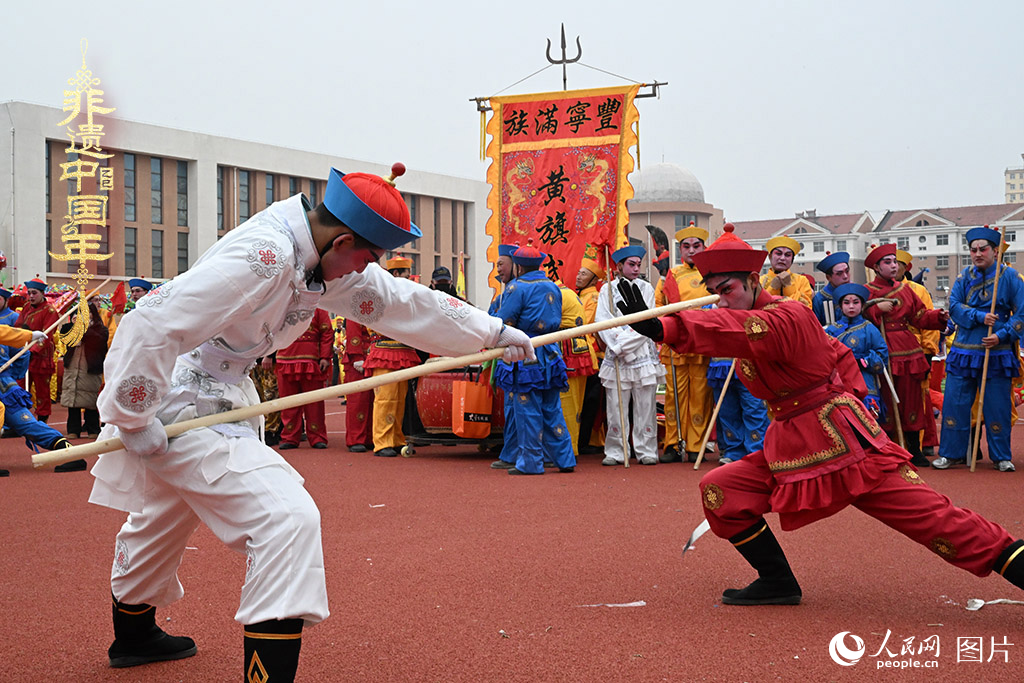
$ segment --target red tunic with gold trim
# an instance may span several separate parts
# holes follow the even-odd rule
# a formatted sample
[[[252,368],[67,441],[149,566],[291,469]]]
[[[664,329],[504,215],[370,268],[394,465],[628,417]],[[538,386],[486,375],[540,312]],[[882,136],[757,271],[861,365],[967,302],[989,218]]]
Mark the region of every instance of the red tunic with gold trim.
[[[753,395],[766,401],[773,417],[764,439],[763,457],[776,483],[770,497],[771,509],[780,514],[783,529],[794,529],[837,512],[861,494],[871,490],[890,471],[909,460],[910,455],[891,442],[853,392],[867,393],[856,362],[848,348],[825,334],[811,309],[801,302],[775,297],[762,290],[752,311],[720,309],[686,312],[662,318],[665,342],[679,352],[739,358],[736,374]]]
[[[373,391],[370,390],[346,395],[346,446],[372,445],[372,434],[370,429],[373,417]],[[354,362],[365,361],[374,335],[369,329],[351,319],[345,319],[345,346],[340,360],[344,367],[344,383],[350,383],[363,379],[371,373],[355,369]]]
[[[323,388],[328,380],[330,369],[321,372],[320,365],[321,360],[330,362],[333,351],[333,330],[329,316],[325,310],[316,308],[307,329],[292,344],[276,353],[275,371],[277,376],[279,396],[284,397]],[[325,418],[325,401],[319,401],[281,411],[282,423],[281,442],[298,446],[303,427],[311,447],[327,441]]]
[[[927,308],[921,300],[905,282],[893,282],[878,276],[868,286],[873,300],[883,298],[894,303],[891,313],[884,314],[875,306],[867,307],[863,314],[880,328],[884,324],[884,336],[888,348],[893,379],[900,401],[899,408],[903,431],[916,431],[924,429],[927,421],[931,416],[927,414],[921,382],[925,379],[930,367],[918,340],[911,328],[935,330],[945,328],[945,321],[940,310]],[[882,391],[890,415],[894,415],[891,391]],[[887,423],[887,428],[894,429],[894,424]]]
[[[47,300],[37,306],[27,303],[23,306],[15,326],[35,331],[44,331],[57,321],[59,316],[56,310]],[[55,368],[53,357],[54,353],[54,347],[52,337],[43,342],[35,345],[31,350],[31,355],[29,367],[30,372],[51,373]]]

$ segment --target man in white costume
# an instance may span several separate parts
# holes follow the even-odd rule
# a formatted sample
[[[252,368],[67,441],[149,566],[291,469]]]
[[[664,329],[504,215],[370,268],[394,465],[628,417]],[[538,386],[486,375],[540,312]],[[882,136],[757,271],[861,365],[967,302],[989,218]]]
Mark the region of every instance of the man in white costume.
[[[666,374],[653,341],[637,333],[630,327],[617,327],[598,333],[606,346],[605,355],[598,373],[605,391],[607,428],[602,465],[612,466],[624,463],[629,454],[624,452],[622,430],[628,426],[632,399],[632,444],[637,458],[642,465],[653,465],[658,463],[657,422],[655,402],[657,387]],[[639,245],[623,247],[612,253],[612,259],[616,264],[618,277],[608,289],[615,298],[611,301],[608,292],[602,291],[598,299],[595,322],[606,320],[619,316],[615,305],[621,298],[616,285],[621,278],[634,282],[640,289],[649,307],[654,308],[655,292],[650,283],[638,277],[646,250]],[[627,424],[621,424],[619,400]]]
[[[202,522],[232,549],[246,556],[247,569],[236,620],[244,625],[245,680],[290,681],[295,677],[303,627],[328,617],[319,512],[298,474],[280,455],[259,440],[259,419],[193,430],[167,441],[163,425],[249,405],[259,400],[248,375],[257,358],[289,345],[304,331],[317,306],[434,354],[466,354],[491,346],[506,346],[505,358],[512,361],[534,356],[527,335],[455,298],[388,274],[376,263],[384,252],[421,236],[393,182],[405,167],[397,163],[386,180],[374,175],[331,171],[323,203],[314,209],[302,194],[274,204],[226,235],[187,271],[150,293],[122,321],[105,363],[106,388],[97,406],[106,425],[100,438],[120,437],[125,449],[101,456],[92,471],[96,481],[89,501],[131,513],[117,536],[111,582],[115,639],[109,650],[110,666],[123,667],[191,656],[197,651],[191,638],[170,636],[155,625],[154,610],[184,596],[177,572],[188,538]]]

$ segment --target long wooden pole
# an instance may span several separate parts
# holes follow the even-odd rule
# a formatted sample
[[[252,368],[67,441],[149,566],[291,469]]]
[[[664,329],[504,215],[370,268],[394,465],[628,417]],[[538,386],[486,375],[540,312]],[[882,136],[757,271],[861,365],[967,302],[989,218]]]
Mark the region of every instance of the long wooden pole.
[[[979,450],[983,419],[983,411],[987,378],[987,373],[990,357],[990,348],[986,348],[983,363],[981,383],[979,393],[979,403],[971,456],[970,471],[974,472],[976,468],[977,456]],[[998,289],[1001,272],[1002,256],[1000,249],[1004,240],[1006,227],[1005,222],[1000,231],[1000,239],[999,244],[995,246],[996,264],[991,303],[989,314],[994,315],[996,307]],[[986,337],[992,335],[993,325],[988,325]],[[984,292],[984,280],[981,287]]]
[[[891,390],[893,411],[899,446],[905,449],[905,438],[903,433],[901,416],[900,415],[900,402],[894,385],[891,381],[889,385]],[[893,377],[891,367],[891,355],[888,354],[888,344],[885,330],[886,318],[881,316],[881,324],[880,329],[882,337],[887,349],[887,358],[886,371],[890,377]]]
[[[21,349],[5,363],[0,368],[0,374],[4,371],[25,353],[29,351],[37,342],[33,341]],[[59,317],[57,321],[50,325],[44,332],[49,338],[49,334],[69,316],[74,312],[77,306],[72,306],[64,314]],[[97,293],[99,289],[106,285],[112,279],[108,277],[104,282],[89,292],[86,296],[86,301]]]
[[[730,368],[724,383],[718,400],[715,406],[701,444],[694,466],[694,470],[698,470],[704,456],[705,449],[724,401],[725,396],[734,375],[737,362],[735,358],[731,363]]]
[[[451,358],[443,358],[421,365],[353,382],[328,387],[165,426],[166,434],[171,438],[189,430],[229,422],[235,422],[273,412],[369,390],[386,384],[405,381],[426,375],[455,369],[501,358],[504,348],[495,348],[473,354]],[[532,338],[531,342],[534,347],[561,342],[563,340],[686,310],[718,302],[718,296],[712,295],[685,302],[671,304],[607,320],[558,331]],[[122,448],[121,440],[115,438],[32,455],[33,466],[40,467],[59,464],[88,456],[97,455]]]

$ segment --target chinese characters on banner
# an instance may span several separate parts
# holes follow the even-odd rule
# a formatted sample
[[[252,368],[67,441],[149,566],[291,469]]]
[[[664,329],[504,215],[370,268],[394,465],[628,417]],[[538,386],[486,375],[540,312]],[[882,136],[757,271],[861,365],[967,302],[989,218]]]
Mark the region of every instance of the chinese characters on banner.
[[[99,253],[102,236],[90,227],[107,227],[108,192],[113,189],[113,169],[106,165],[113,154],[104,153],[101,142],[104,135],[104,126],[97,122],[97,115],[111,114],[116,109],[102,106],[104,92],[98,88],[100,82],[87,67],[85,58],[88,42],[82,39],[82,65],[75,77],[67,79],[71,89],[64,89],[63,111],[69,115],[56,125],[65,129],[71,144],[65,148],[69,160],[60,164],[62,170],[61,181],[70,180],[74,183],[74,194],[69,190],[67,214],[61,227],[61,237],[64,247],[64,253],[49,252],[51,257],[60,261],[77,261],[79,266],[74,278],[79,287],[79,313],[75,328],[66,338],[62,336],[59,340],[70,346],[76,344],[88,323],[88,307],[85,297],[85,288],[91,276],[87,266],[87,262],[111,259],[112,254]],[[94,180],[95,193],[83,193],[83,179]]]
[[[489,262],[496,262],[498,244],[525,244],[529,238],[549,257],[544,264],[551,276],[572,286],[586,248],[603,265],[606,246],[613,250],[628,243],[625,231],[629,221],[626,203],[634,194],[626,178],[635,166],[629,150],[637,144],[636,124],[639,116],[633,101],[640,85],[623,87],[490,98],[492,114],[486,129],[492,140],[486,151],[492,161],[486,178],[491,185],[487,206],[492,212],[485,229],[492,240],[487,253]],[[493,270],[489,279],[494,287],[497,283]]]

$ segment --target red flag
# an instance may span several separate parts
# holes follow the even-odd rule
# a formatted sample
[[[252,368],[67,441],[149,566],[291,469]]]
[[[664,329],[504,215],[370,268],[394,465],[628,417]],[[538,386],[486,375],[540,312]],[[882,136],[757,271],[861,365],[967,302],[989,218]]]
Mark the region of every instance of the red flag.
[[[110,299],[112,311],[115,314],[120,314],[124,312],[127,300],[124,281],[120,281]]]

